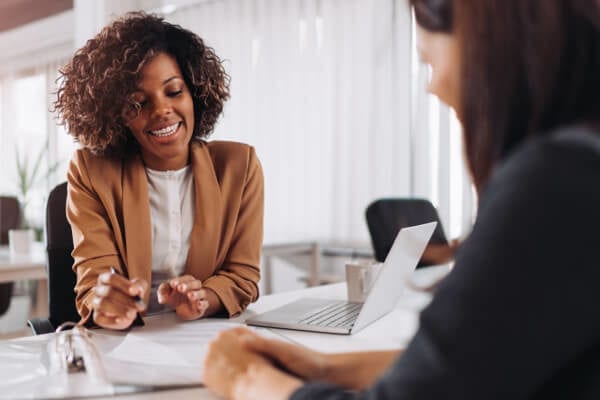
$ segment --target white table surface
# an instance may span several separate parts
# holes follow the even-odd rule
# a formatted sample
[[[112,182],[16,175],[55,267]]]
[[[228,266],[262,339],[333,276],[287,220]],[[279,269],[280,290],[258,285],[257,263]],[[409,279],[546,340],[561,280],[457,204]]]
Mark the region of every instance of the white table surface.
[[[418,322],[418,313],[430,302],[430,295],[426,293],[408,289],[397,305],[394,311],[355,334],[349,336],[275,329],[271,330],[287,339],[317,350],[330,352],[375,350],[403,348],[416,331]],[[234,322],[242,322],[256,313],[264,312],[301,297],[311,297],[341,299],[346,299],[346,288],[345,283],[314,287],[306,289],[275,294],[261,297],[258,302],[253,304],[240,317],[230,320]],[[192,388],[163,390],[154,392],[143,392],[124,395],[120,395],[116,398],[127,400],[158,399],[187,400],[216,399],[217,397],[201,386]],[[447,272],[448,267],[432,267],[419,270],[415,272],[414,281],[420,284],[424,284],[438,280]],[[36,342],[46,340],[44,336],[52,338],[52,334],[29,338],[14,339],[3,343],[22,347],[26,346],[35,347],[40,345]],[[160,325],[161,318],[173,318],[172,314],[167,314],[146,318],[146,326]],[[111,399],[115,396],[88,397],[99,399]],[[0,376],[0,379],[8,379],[8,376]],[[7,369],[2,375],[11,373]]]
[[[7,282],[12,282],[20,280],[37,280],[37,295],[33,310],[30,316],[34,317],[47,316],[49,311],[48,304],[48,287],[46,267],[46,254],[43,242],[33,242],[30,248],[30,251],[26,254],[11,254],[8,245],[0,245],[0,283]]]

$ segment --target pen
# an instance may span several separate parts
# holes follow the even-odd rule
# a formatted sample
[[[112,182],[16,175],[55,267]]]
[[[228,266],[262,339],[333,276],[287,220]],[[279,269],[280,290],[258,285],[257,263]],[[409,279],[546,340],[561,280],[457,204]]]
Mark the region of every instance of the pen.
[[[146,305],[139,295],[135,295],[137,296],[134,296],[134,300],[137,306],[143,309],[146,309]],[[110,268],[110,272],[113,274],[117,274],[118,273],[116,269],[115,268],[111,266]]]

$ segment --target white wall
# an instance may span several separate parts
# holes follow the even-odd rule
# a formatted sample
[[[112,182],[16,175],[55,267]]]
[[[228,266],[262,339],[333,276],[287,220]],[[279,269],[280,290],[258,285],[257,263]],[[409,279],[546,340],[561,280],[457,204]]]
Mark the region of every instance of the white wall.
[[[412,44],[411,18],[405,0],[119,0],[75,0],[73,10],[0,35],[0,79],[10,80],[14,72],[66,58],[117,14],[140,8],[157,11],[177,8],[165,18],[197,32],[226,60],[226,67],[232,78],[232,96],[213,138],[244,141],[255,146],[263,164],[266,180],[266,242],[307,239],[338,240],[368,242],[368,236],[363,215],[366,205],[375,198],[394,196],[419,196],[431,198],[438,207],[450,236],[460,235],[468,230],[473,212],[473,197],[461,160],[460,134],[449,112],[424,92],[428,71],[417,63]],[[0,145],[6,150],[12,143],[10,96],[0,87]],[[49,163],[60,158],[58,152],[71,149],[68,137],[55,124],[50,114],[47,122],[50,140]],[[52,91],[53,78],[48,78],[48,92]],[[5,171],[2,164],[10,161],[0,160],[0,171]]]

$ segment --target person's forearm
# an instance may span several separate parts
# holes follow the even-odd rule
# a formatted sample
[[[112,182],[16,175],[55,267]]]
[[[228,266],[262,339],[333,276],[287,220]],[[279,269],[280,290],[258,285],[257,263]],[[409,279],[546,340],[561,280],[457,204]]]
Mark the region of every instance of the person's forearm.
[[[332,354],[327,356],[324,374],[322,380],[352,389],[359,390],[371,386],[375,380],[380,377],[383,373],[402,352],[398,350],[394,351],[367,352]]]

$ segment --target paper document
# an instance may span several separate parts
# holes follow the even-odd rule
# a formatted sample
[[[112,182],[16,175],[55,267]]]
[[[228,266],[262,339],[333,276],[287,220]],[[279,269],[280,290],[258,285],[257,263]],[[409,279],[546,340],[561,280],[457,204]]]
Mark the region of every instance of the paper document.
[[[93,339],[101,355],[105,375],[107,380],[113,383],[158,386],[187,385],[198,385],[202,383],[203,367],[203,361],[209,344],[219,332],[243,325],[229,322],[216,322],[212,320],[198,320],[200,321],[179,322],[154,326],[147,326],[139,330],[133,330],[124,336],[117,336],[104,333],[94,333]]]
[[[62,347],[60,338],[66,336],[69,331],[53,334],[29,337],[0,342],[0,399],[55,399],[106,396],[149,391],[159,388],[202,385],[203,361],[209,344],[219,332],[244,325],[221,319],[210,319],[186,322],[180,321],[173,313],[145,318],[146,325],[127,332],[100,330],[86,330],[90,342],[76,339],[73,343],[77,354],[83,356],[85,363],[85,372],[68,373],[66,369],[61,369],[57,363],[61,358],[58,351]],[[269,336],[274,334],[261,330],[261,334]],[[94,351],[80,351],[85,349]]]

